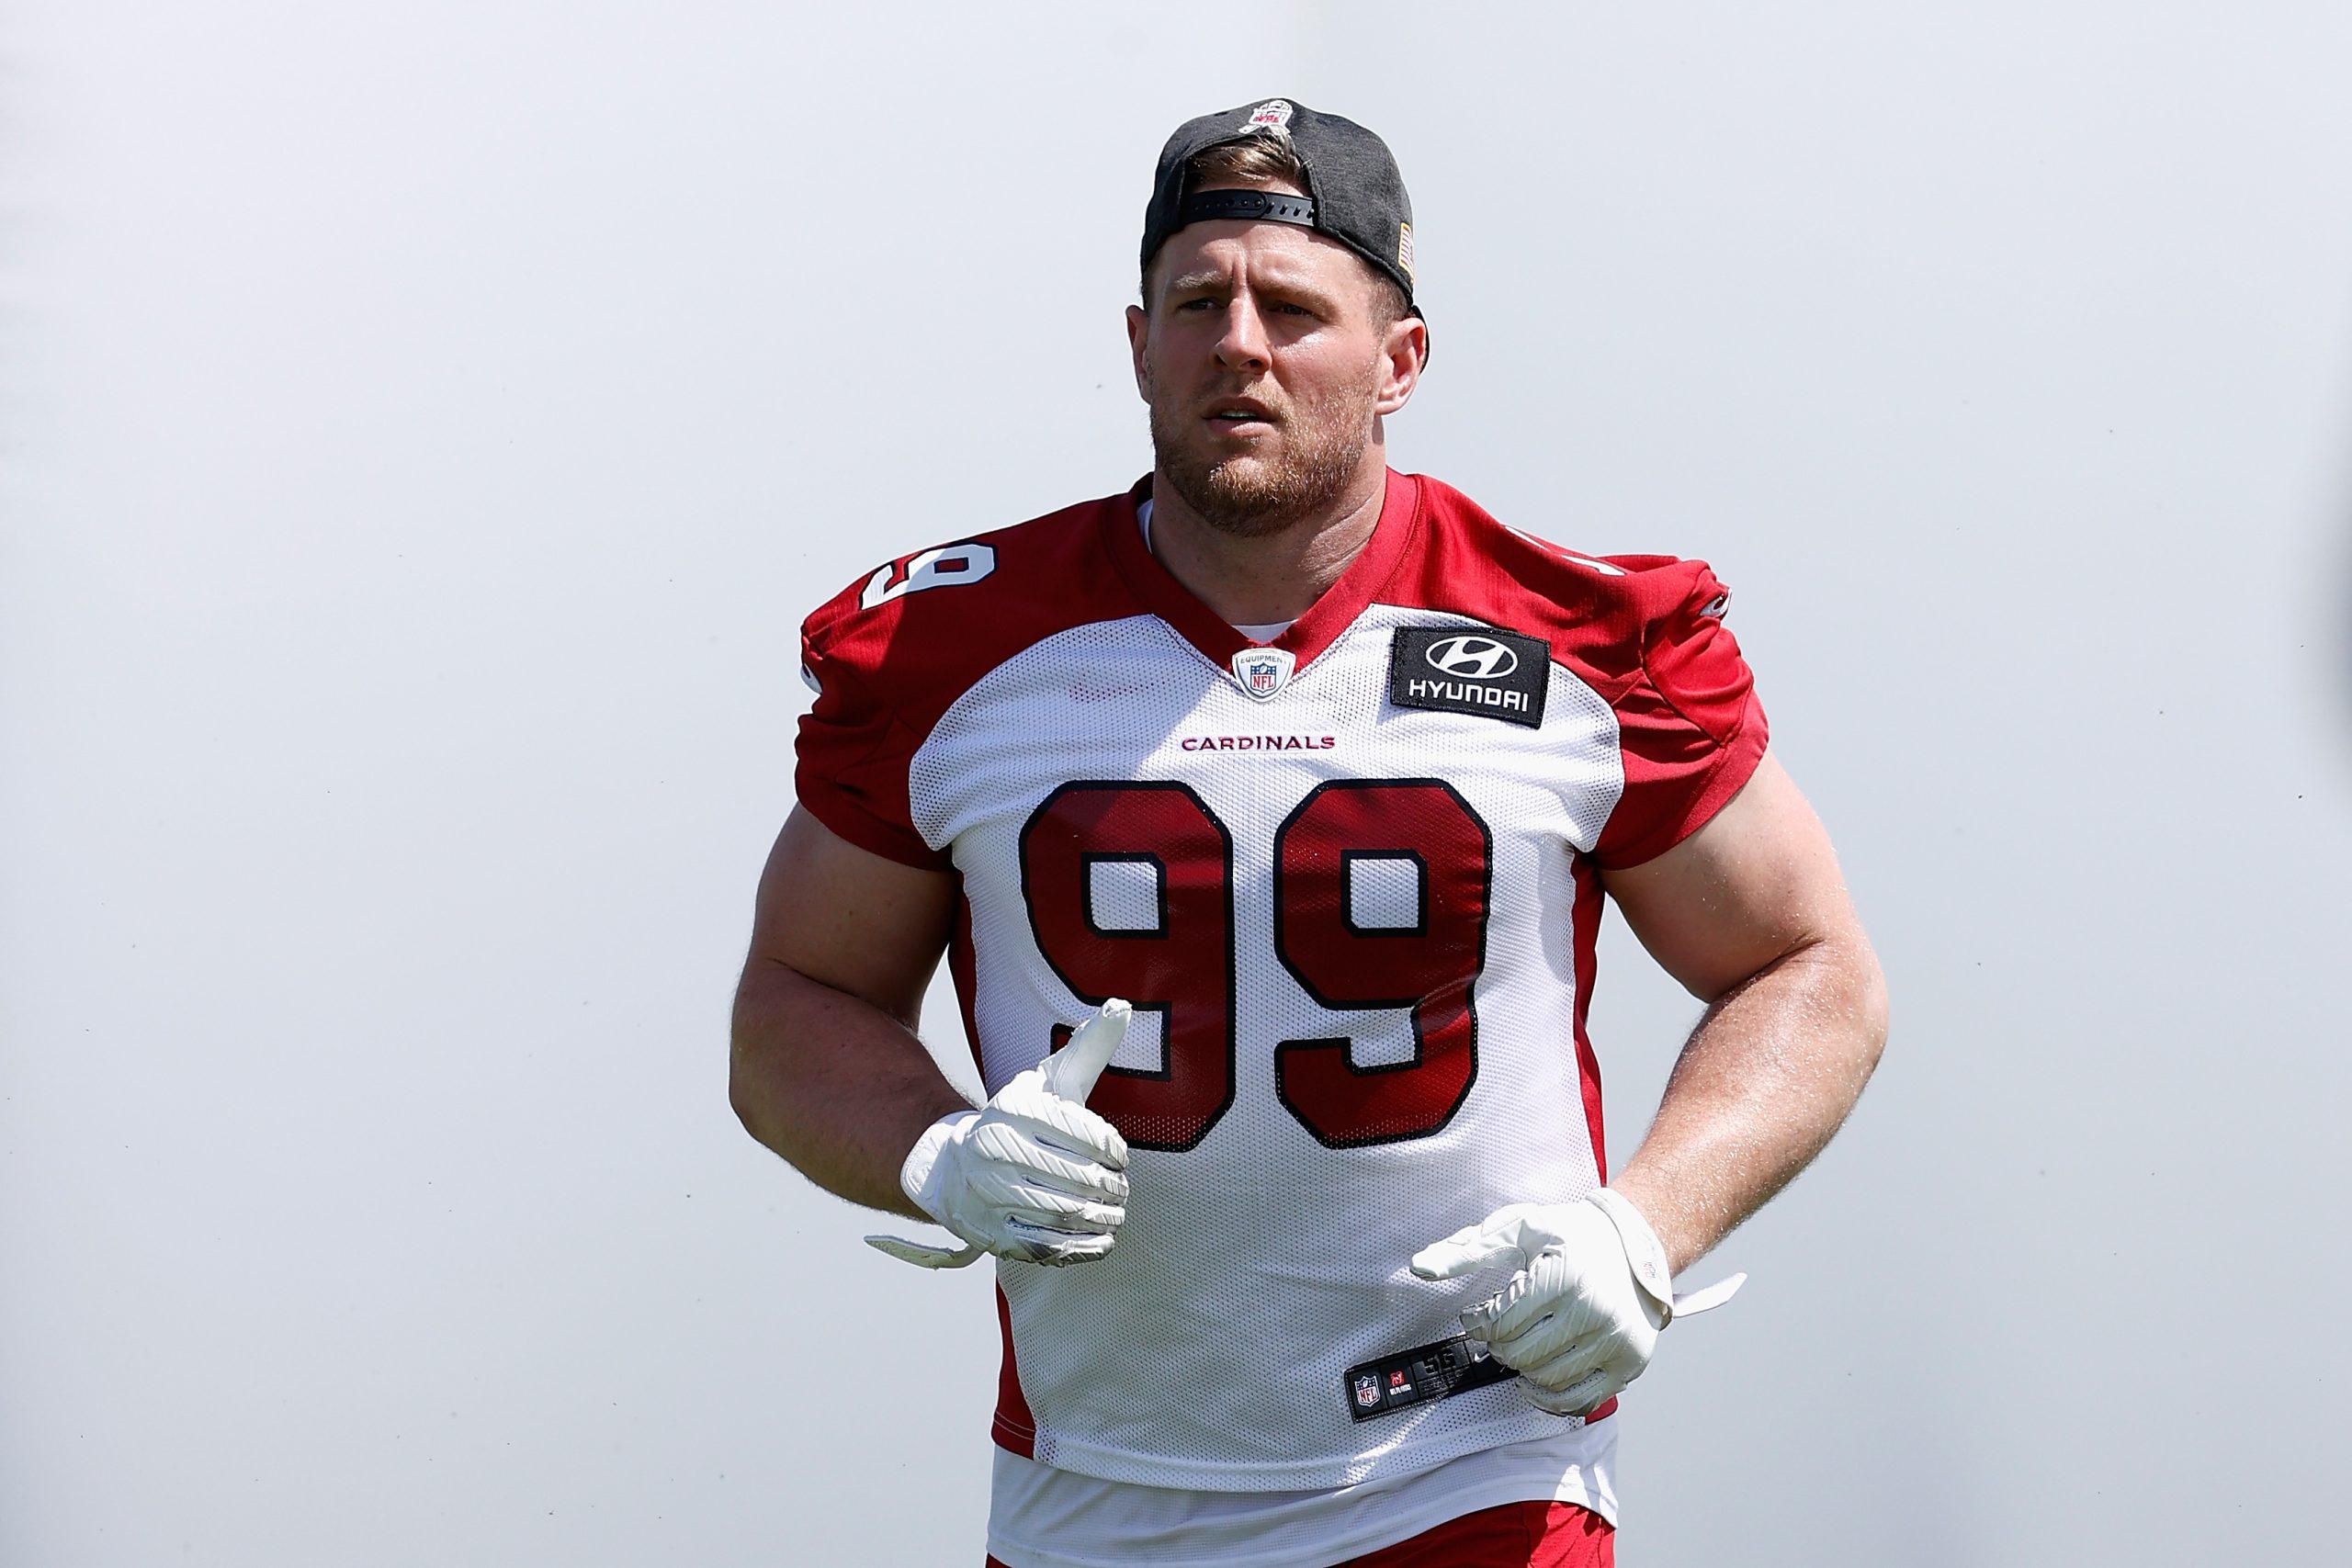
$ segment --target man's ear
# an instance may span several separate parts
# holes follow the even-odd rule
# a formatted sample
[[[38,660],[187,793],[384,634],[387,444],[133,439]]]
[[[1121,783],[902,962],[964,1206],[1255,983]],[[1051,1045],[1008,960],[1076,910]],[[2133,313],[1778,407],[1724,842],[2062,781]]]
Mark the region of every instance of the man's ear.
[[[1385,416],[1401,410],[1411,397],[1429,351],[1428,332],[1425,322],[1418,316],[1408,314],[1401,316],[1388,327],[1382,343],[1382,378],[1376,396],[1374,413]]]
[[[1131,305],[1125,308],[1125,320],[1136,387],[1140,397],[1148,403],[1151,395],[1147,356],[1148,317],[1142,306]]]

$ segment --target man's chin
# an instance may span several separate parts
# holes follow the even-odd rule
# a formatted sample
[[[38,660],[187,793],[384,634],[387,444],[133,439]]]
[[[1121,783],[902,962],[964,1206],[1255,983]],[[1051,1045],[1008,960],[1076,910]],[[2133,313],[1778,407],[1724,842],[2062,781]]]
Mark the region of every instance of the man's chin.
[[[1204,488],[1238,505],[1271,502],[1285,490],[1286,469],[1251,452],[1197,466]]]
[[[1248,442],[1184,443],[1172,452],[1161,446],[1158,463],[1190,509],[1218,531],[1239,538],[1273,535],[1329,507],[1345,484],[1362,449],[1326,452],[1326,462],[1314,461],[1314,452],[1299,453],[1286,439],[1260,439]]]
[[[1219,532],[1234,537],[1262,537],[1279,534],[1309,517],[1315,508],[1301,504],[1298,499],[1278,489],[1257,487],[1206,486],[1199,494],[1186,497],[1195,513]]]

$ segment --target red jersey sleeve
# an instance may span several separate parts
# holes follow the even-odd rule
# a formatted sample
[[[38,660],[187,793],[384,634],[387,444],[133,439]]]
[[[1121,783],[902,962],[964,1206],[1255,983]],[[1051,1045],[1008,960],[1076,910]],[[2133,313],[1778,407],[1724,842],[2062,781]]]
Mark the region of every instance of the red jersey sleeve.
[[[800,635],[804,673],[819,695],[797,733],[796,787],[800,805],[838,836],[870,852],[925,871],[953,869],[951,852],[930,846],[911,819],[910,771],[944,713],[989,671],[1034,643],[1083,621],[1133,613],[1101,544],[1106,528],[1135,525],[1130,498],[1116,496],[1080,504],[1023,524],[900,557],[848,586],[808,616]]]
[[[1752,674],[1723,617],[1730,592],[1704,562],[1655,558],[1610,558],[1628,576],[1642,602],[1640,672],[1615,701],[1624,775],[1623,793],[1596,847],[1595,858],[1604,869],[1623,869],[1655,858],[1698,830],[1746,784],[1765,754],[1768,723],[1754,692]]]
[[[854,590],[812,615],[801,630],[803,671],[819,694],[815,705],[800,721],[797,748],[796,790],[801,806],[834,833],[863,849],[922,870],[945,870],[952,864],[948,853],[930,848],[910,820],[908,770],[923,736],[882,698],[875,676],[885,641],[876,635],[859,636],[846,612],[854,608]]]

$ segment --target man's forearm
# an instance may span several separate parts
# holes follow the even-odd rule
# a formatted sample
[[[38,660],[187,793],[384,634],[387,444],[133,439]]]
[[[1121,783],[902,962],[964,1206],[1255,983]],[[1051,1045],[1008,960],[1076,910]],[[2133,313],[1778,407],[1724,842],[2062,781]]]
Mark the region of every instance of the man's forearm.
[[[1857,1101],[1880,1055],[1887,1030],[1885,992],[1875,958],[1859,934],[1849,941],[1823,941],[1791,953],[1716,1000],[1680,1053],[1649,1134],[1611,1184],[1647,1216],[1677,1271],[1693,1262],[1794,1178],[1827,1143]]]
[[[820,1186],[857,1203],[923,1219],[899,1186],[899,1166],[926,1126],[970,1102],[944,1078],[922,1044],[904,1023],[874,1005],[815,981],[775,961],[754,958],[738,991],[731,1029],[729,1102],[749,1133]]]

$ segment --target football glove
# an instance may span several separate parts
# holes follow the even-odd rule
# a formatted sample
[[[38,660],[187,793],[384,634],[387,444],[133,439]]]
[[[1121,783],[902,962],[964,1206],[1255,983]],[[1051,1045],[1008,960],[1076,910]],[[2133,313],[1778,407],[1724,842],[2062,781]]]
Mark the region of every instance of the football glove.
[[[1624,1389],[1646,1369],[1661,1330],[1677,1315],[1692,1315],[1725,1303],[1746,1280],[1742,1273],[1700,1292],[1675,1296],[1662,1245],[1633,1202],[1604,1187],[1579,1201],[1559,1205],[1513,1204],[1423,1249],[1410,1259],[1411,1271],[1424,1280],[1451,1280],[1502,1264],[1519,1270],[1502,1292],[1461,1314],[1465,1334],[1487,1346],[1495,1359],[1519,1372],[1526,1397],[1539,1408],[1556,1416],[1584,1416]]]
[[[953,1112],[927,1129],[901,1165],[900,1186],[918,1207],[967,1244],[952,1249],[882,1235],[865,1235],[866,1243],[895,1258],[930,1269],[964,1268],[986,1252],[1024,1262],[1057,1266],[1099,1258],[1111,1251],[1126,1212],[1128,1145],[1114,1126],[1083,1104],[1124,1037],[1131,1014],[1130,1003],[1114,998],[1075,1033],[1064,1048],[1012,1078],[981,1109]]]

